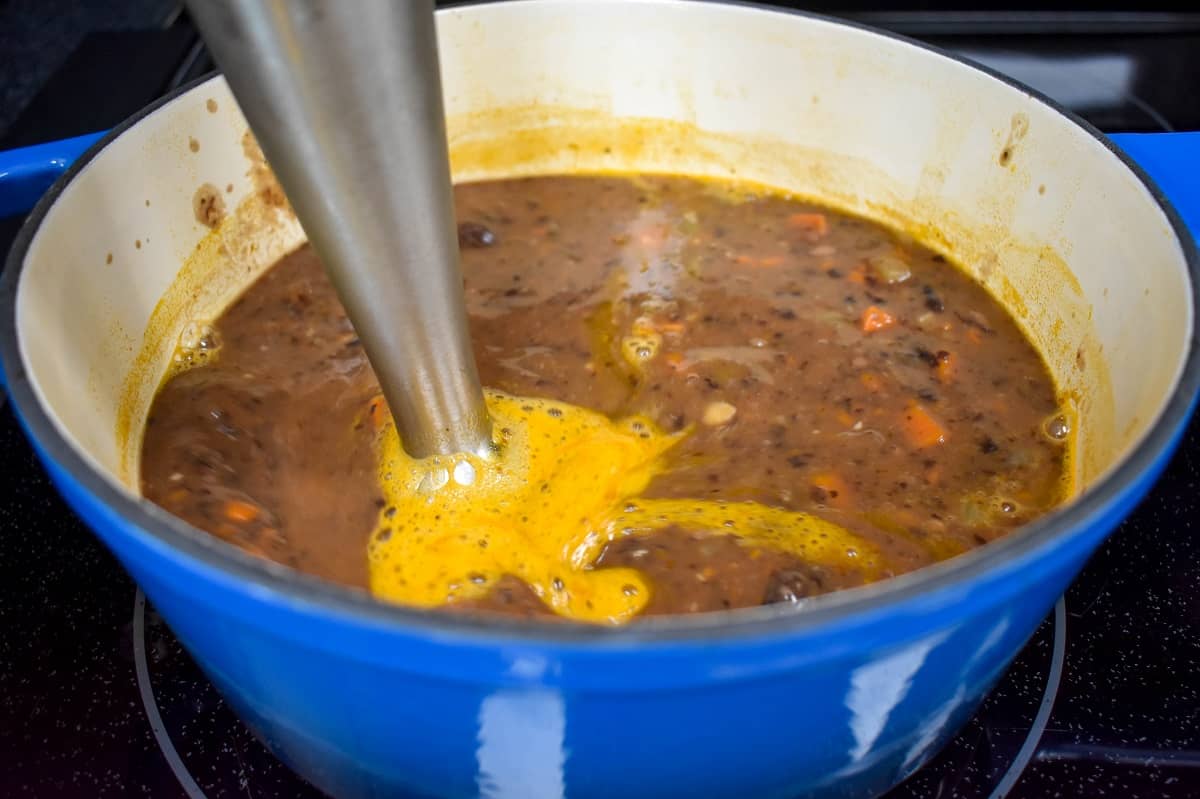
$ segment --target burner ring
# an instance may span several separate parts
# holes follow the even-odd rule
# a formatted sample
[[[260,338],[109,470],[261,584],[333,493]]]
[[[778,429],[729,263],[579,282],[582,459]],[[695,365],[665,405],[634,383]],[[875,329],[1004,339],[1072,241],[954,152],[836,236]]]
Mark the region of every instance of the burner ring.
[[[1057,600],[1054,610],[1054,634],[1052,658],[1045,688],[1037,714],[1032,723],[1028,734],[1012,763],[997,785],[989,795],[988,799],[1004,799],[1015,785],[1032,759],[1047,724],[1056,699],[1061,680],[1065,659],[1066,637],[1066,608],[1064,595]]]
[[[145,642],[145,597],[140,587],[136,589],[133,619],[133,649],[138,687],[142,702],[155,739],[169,766],[189,799],[206,799],[206,795],[194,779],[180,757],[163,722],[151,685]]]

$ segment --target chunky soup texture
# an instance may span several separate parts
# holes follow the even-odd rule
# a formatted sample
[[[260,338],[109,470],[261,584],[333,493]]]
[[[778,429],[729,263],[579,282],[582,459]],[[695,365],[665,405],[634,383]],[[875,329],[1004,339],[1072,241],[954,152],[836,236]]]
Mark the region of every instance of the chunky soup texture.
[[[405,604],[602,622],[786,602],[903,573],[981,545],[1049,510],[1068,493],[1068,428],[1045,365],[1003,309],[941,255],[878,225],[754,187],[673,177],[568,176],[460,184],[455,192],[472,342],[497,429],[493,456],[414,461],[404,454],[361,345],[314,253],[306,246],[283,258],[213,323],[191,325],[147,419],[140,468],[144,496],[194,525],[259,556]]]

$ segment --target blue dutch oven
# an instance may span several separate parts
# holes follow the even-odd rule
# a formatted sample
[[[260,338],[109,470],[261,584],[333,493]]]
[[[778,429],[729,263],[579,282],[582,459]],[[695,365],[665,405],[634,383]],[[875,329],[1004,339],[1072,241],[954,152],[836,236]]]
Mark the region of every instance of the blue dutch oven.
[[[136,477],[137,429],[173,341],[188,319],[213,312],[303,235],[293,218],[260,202],[253,151],[243,152],[244,121],[221,78],[173,94],[98,140],[87,138],[0,155],[0,209],[20,211],[62,173],[34,208],[9,257],[0,294],[0,334],[8,394],[41,459],[64,497],[115,553],[230,704],[279,757],[315,785],[335,796],[550,797],[861,797],[881,793],[921,766],[968,717],[1101,541],[1148,490],[1178,442],[1197,393],[1196,248],[1161,185],[1195,226],[1200,220],[1200,135],[1104,137],[1024,87],[914,42],[822,18],[739,5],[547,0],[454,8],[438,17],[452,157],[457,177],[619,169],[738,175],[813,196],[849,211],[928,228],[993,290],[1003,281],[1024,301],[1013,311],[1077,405],[1079,496],[1062,509],[997,542],[913,574],[790,606],[658,620],[612,629],[442,615],[392,606],[243,554],[138,498]],[[194,219],[192,200],[203,184],[221,190],[230,215],[214,233]]]

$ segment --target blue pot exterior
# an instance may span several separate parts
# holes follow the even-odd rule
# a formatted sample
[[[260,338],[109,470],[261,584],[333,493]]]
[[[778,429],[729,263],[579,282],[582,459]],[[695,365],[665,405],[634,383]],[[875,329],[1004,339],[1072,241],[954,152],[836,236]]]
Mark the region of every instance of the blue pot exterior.
[[[444,630],[438,634],[354,617],[250,584],[187,556],[124,520],[42,452],[59,491],[108,544],[233,707],[285,762],[333,796],[769,797],[877,795],[907,776],[943,745],[970,715],[1093,551],[1158,476],[1168,453],[1086,524],[971,580],[823,625],[763,635],[610,646],[550,639],[503,643]]]

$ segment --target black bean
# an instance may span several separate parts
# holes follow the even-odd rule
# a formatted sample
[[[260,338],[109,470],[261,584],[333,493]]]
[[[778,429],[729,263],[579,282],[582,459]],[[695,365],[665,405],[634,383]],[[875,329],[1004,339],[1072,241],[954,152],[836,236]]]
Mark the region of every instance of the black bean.
[[[939,355],[923,347],[918,347],[914,350],[914,354],[923,362],[932,368],[938,366],[940,362]]]
[[[817,569],[807,570],[794,568],[777,570],[768,581],[762,604],[796,603],[809,596],[820,593],[824,587],[821,573]]]
[[[930,310],[938,313],[945,311],[945,306],[942,300],[936,293],[932,286],[925,284],[922,288],[925,298],[925,306]]]
[[[467,248],[482,248],[491,246],[496,243],[496,236],[489,228],[481,224],[472,222],[465,222],[458,225],[458,239],[460,247]]]

